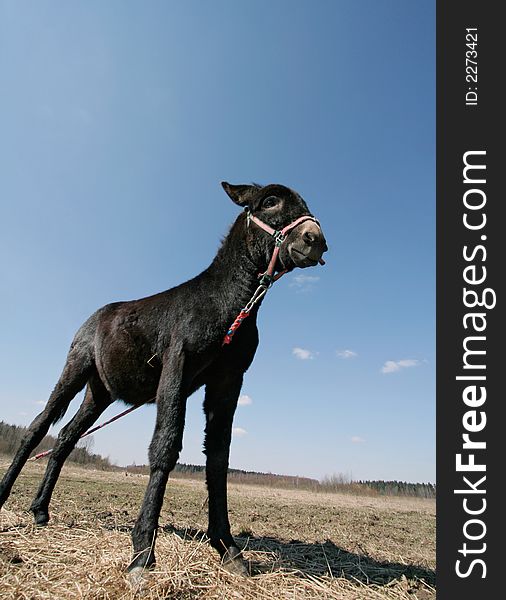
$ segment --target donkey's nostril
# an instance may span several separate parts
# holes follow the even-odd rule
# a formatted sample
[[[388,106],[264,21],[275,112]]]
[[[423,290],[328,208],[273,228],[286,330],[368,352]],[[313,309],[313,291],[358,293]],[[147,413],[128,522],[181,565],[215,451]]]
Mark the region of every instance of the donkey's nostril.
[[[303,235],[303,239],[306,244],[311,245],[313,244],[315,240],[315,236],[309,232],[306,231]]]

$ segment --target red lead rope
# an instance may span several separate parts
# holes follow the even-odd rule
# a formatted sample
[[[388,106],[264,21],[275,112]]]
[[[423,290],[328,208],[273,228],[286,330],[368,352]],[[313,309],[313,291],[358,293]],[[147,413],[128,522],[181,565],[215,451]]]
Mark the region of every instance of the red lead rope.
[[[297,219],[285,227],[280,232],[275,230],[247,211],[247,221],[252,221],[265,231],[275,238],[275,247],[267,269],[265,273],[259,275],[260,279],[260,284],[248,303],[240,312],[230,326],[222,342],[222,346],[230,344],[235,333],[256,303],[260,301],[271,286],[276,281],[286,273],[286,269],[274,275],[275,267],[282,243],[285,241],[287,233],[303,222],[310,220],[314,222],[320,227],[319,221],[310,215],[305,215]],[[320,257],[319,262],[323,266],[326,262]]]
[[[143,405],[137,405],[133,406],[103,423],[89,430],[82,435],[81,435],[79,439],[83,438],[90,435],[96,431],[124,416]],[[34,461],[44,457],[52,453],[54,449],[50,449],[43,452],[37,454],[29,459],[27,461]]]
[[[230,343],[235,332],[240,326],[243,320],[249,316],[249,312],[244,312],[246,311],[242,310],[231,325],[223,341],[222,345],[230,344]]]

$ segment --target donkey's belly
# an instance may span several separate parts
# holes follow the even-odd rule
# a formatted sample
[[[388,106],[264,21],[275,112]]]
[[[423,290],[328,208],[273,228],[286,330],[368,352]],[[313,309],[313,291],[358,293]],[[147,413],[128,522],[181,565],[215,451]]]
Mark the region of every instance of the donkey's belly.
[[[114,398],[137,404],[147,402],[155,397],[161,371],[161,363],[159,357],[153,354],[152,345],[140,328],[133,323],[126,320],[115,319],[115,322],[107,324],[102,329],[95,345],[95,356],[97,369],[102,380],[108,390]]]

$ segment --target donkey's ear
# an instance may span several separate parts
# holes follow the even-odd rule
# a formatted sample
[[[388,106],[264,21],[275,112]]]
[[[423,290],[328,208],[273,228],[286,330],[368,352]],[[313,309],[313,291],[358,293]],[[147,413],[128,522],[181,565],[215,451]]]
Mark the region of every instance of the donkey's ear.
[[[260,186],[254,185],[234,185],[224,181],[220,183],[229,197],[238,205],[243,207],[249,205],[250,201],[254,198],[254,192],[258,190]]]

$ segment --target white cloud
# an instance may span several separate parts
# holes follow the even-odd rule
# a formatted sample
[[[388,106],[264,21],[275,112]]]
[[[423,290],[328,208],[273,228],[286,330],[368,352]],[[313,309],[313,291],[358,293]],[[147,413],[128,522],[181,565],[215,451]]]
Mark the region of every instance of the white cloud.
[[[353,436],[350,438],[352,443],[364,443],[365,441],[365,439],[359,436]]]
[[[47,401],[45,400],[38,400],[34,402],[36,403],[34,404],[41,405],[46,405]]]
[[[19,412],[18,415],[23,417],[28,416],[28,413],[23,411],[21,412]]]
[[[309,360],[313,359],[316,355],[316,353],[311,351],[310,350],[298,347],[294,347],[292,350],[292,354],[297,358],[301,360]]]
[[[246,434],[247,436],[247,431],[244,429],[240,427],[234,427],[232,430],[233,437],[244,437]]]
[[[253,402],[252,398],[250,396],[246,395],[242,395],[239,397],[238,404],[238,405],[243,406],[251,405]]]
[[[394,361],[389,360],[385,362],[381,370],[381,372],[385,374],[390,373],[396,372],[404,368],[419,366],[422,363],[416,359],[402,359],[404,360]]]
[[[307,275],[303,273],[298,273],[291,278],[290,287],[294,287],[300,291],[308,291],[320,280],[320,276],[315,276]]]
[[[321,279],[316,275],[306,275],[303,273],[297,273],[297,275],[294,275],[290,284],[293,287],[301,286],[309,284],[315,283]]]
[[[351,350],[347,349],[344,350],[336,351],[337,356],[343,359],[348,359],[357,357],[358,355],[357,353]]]

